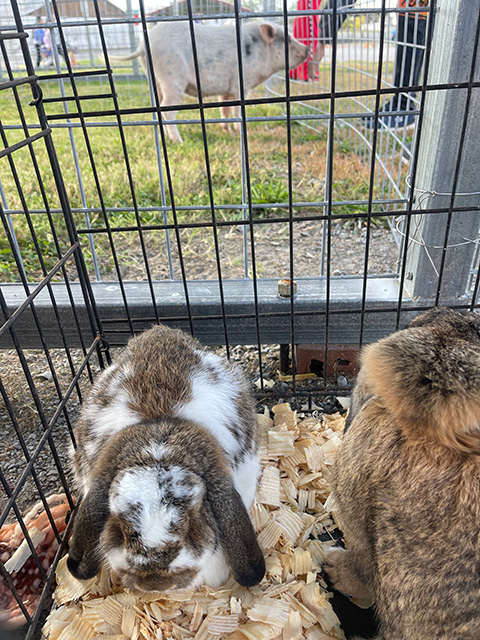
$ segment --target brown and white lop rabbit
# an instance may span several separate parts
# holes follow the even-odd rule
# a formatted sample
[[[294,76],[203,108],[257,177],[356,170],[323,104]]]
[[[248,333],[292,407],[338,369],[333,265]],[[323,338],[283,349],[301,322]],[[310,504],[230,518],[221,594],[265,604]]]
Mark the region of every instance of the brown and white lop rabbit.
[[[350,596],[374,598],[380,631],[376,640],[480,640],[480,316],[438,307],[418,317],[405,329],[364,348],[361,358],[361,369],[353,399],[353,417],[339,449],[333,472],[332,496],[348,549],[333,549],[326,556],[326,568],[335,588]]]
[[[255,410],[246,380],[238,367],[203,349],[199,342],[183,332],[159,325],[130,340],[118,359],[101,374],[84,405],[76,428],[77,448],[74,454],[75,471],[82,500],[75,518],[67,565],[72,574],[81,580],[93,577],[103,564],[118,573],[124,586],[148,591],[222,584],[232,571],[239,584],[246,586],[256,585],[264,575],[266,565],[247,511],[254,498],[259,471],[258,446]]]

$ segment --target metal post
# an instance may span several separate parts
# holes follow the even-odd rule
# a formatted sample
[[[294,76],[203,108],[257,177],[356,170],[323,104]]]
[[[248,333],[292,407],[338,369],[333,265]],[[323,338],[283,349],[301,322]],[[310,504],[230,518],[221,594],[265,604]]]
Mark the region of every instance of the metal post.
[[[135,32],[133,23],[128,23],[128,29],[130,45],[130,48],[132,52],[136,50]],[[131,0],[126,0],[126,14],[128,18],[132,18],[133,16],[132,4]],[[132,60],[133,72],[135,76],[140,76],[139,64],[137,58]]]
[[[273,12],[277,10],[276,4],[276,0],[263,0],[263,11],[266,12]],[[269,21],[274,21],[274,18],[268,18]],[[281,20],[281,18],[277,18],[277,21]]]
[[[95,58],[92,44],[90,31],[90,27],[87,25],[85,28],[88,45],[90,62],[91,67],[95,67]],[[84,16],[87,21],[90,16],[88,2],[87,0],[82,0],[82,11]]]
[[[431,91],[426,95],[423,125],[419,141],[418,169],[415,185],[414,208],[447,209],[448,213],[433,213],[412,216],[406,265],[405,289],[413,298],[432,300],[438,304],[451,304],[464,298],[468,292],[470,275],[480,223],[480,211],[452,211],[453,207],[478,206],[480,151],[480,138],[478,134],[478,123],[480,119],[480,90],[467,88]],[[467,83],[478,80],[480,76],[479,51],[474,52],[477,24],[480,17],[480,0],[437,0],[428,85],[440,83]],[[452,198],[453,189],[457,195]]]

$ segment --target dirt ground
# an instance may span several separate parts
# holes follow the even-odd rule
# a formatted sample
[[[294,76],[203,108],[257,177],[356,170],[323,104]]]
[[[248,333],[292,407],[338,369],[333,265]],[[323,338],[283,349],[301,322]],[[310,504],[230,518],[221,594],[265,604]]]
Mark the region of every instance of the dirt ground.
[[[257,225],[254,234],[257,277],[281,278],[290,275],[289,240],[288,224],[268,224]],[[332,226],[330,271],[331,275],[357,275],[363,273],[365,265],[366,225],[347,226],[337,223]],[[309,221],[294,223],[293,241],[294,277],[317,277],[321,275],[321,261],[323,241],[322,223]],[[182,254],[188,279],[217,279],[217,275],[213,230],[209,229],[190,236],[185,233],[181,234]],[[249,236],[244,240],[243,226],[219,227],[218,241],[221,260],[222,278],[243,278],[245,273],[243,254],[246,241],[248,258],[248,273],[251,273],[251,253]],[[395,273],[398,254],[398,247],[391,232],[383,227],[372,226],[370,233],[370,247],[367,273],[390,274]],[[164,279],[170,276],[165,242],[155,237],[145,238],[152,279]],[[122,277],[128,280],[142,279],[145,275],[143,260],[132,260],[127,257],[122,263],[121,269]],[[180,277],[176,239],[171,238],[175,277]],[[105,279],[117,279],[114,272]],[[202,261],[198,256],[206,256]]]

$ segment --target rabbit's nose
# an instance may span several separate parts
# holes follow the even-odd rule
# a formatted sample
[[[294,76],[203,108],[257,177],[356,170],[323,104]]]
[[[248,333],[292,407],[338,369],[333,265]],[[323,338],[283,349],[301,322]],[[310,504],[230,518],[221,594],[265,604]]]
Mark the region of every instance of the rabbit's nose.
[[[83,556],[79,559],[74,557],[70,554],[67,560],[67,566],[71,574],[76,578],[80,580],[87,580],[94,577],[98,572],[98,564],[91,562],[83,562]]]

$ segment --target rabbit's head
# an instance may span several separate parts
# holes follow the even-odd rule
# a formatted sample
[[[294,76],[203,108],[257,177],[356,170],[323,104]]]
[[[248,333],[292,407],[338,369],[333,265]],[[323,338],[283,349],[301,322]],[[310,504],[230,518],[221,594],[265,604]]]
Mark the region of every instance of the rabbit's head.
[[[116,572],[126,587],[148,591],[200,586],[205,581],[212,586],[217,586],[226,580],[230,567],[238,582],[246,587],[257,584],[265,573],[265,564],[247,510],[234,486],[222,451],[215,440],[196,425],[185,421],[165,421],[154,424],[139,424],[124,430],[111,441],[96,465],[92,485],[79,507],[74,524],[67,564],[72,574],[81,580],[95,576],[103,563]]]
[[[417,317],[406,328],[364,348],[361,359],[362,373],[361,381],[366,395],[378,395],[398,421],[411,436],[437,440],[452,449],[466,453],[480,454],[480,317],[473,313],[463,313],[455,310],[438,307]]]

